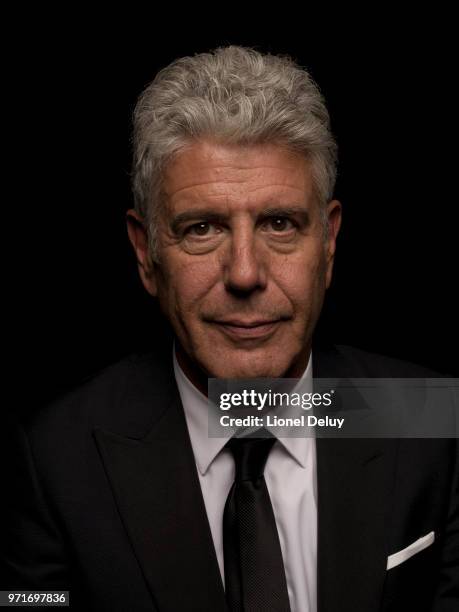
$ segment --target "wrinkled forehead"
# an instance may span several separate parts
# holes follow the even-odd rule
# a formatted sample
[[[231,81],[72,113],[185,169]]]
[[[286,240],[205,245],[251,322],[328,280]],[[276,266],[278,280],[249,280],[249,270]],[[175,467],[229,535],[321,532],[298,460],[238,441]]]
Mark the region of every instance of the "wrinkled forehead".
[[[217,206],[236,210],[241,207],[255,210],[259,207],[284,205],[311,206],[313,197],[313,182],[310,162],[303,156],[277,145],[268,144],[258,145],[224,145],[205,141],[191,145],[176,155],[165,168],[163,186],[166,207],[170,213],[192,206],[197,207]]]

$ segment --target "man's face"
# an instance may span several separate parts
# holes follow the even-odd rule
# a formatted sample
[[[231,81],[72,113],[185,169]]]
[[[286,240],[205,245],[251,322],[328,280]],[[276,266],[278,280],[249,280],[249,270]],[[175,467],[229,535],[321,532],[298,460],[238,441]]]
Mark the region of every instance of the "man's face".
[[[312,334],[322,306],[325,289],[330,284],[336,236],[340,219],[340,205],[336,201],[328,204],[329,238],[325,242],[319,207],[314,196],[310,165],[303,157],[274,145],[239,146],[200,141],[176,156],[166,168],[164,184],[165,199],[158,225],[158,261],[143,280],[147,289],[158,296],[162,309],[169,319],[179,341],[179,359],[211,377],[234,378],[300,376],[308,362]]]

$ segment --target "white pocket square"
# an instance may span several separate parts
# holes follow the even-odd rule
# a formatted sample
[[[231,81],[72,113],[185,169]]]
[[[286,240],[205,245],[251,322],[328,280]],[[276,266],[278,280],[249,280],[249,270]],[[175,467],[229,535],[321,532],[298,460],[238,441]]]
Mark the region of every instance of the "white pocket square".
[[[393,554],[388,556],[387,561],[387,570],[388,570],[402,563],[414,555],[428,547],[433,543],[435,539],[435,535],[434,530],[426,535],[420,538],[405,548]]]

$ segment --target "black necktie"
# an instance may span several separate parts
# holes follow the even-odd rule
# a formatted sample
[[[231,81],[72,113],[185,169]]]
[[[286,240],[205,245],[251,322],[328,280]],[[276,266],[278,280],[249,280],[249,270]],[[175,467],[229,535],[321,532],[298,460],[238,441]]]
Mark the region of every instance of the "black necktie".
[[[233,438],[226,444],[234,456],[236,468],[236,476],[225,505],[223,524],[224,544],[225,588],[228,605],[231,612],[290,612],[290,607],[280,544],[272,506],[263,473],[269,453],[276,439],[275,438]]]

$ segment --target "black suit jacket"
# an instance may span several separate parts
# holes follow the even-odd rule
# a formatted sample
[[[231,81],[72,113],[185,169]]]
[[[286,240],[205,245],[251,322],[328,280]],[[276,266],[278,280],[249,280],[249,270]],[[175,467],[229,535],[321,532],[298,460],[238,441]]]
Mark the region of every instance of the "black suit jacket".
[[[10,509],[0,566],[1,589],[70,589],[71,609],[106,611],[215,612],[225,611],[224,593],[185,421],[170,362],[146,355],[131,357],[114,366],[27,421],[19,429],[16,451],[8,460],[12,481],[7,489]],[[318,612],[427,611],[457,612],[459,608],[459,456],[457,440],[377,439],[317,439],[318,498]],[[427,372],[405,364],[343,347],[323,352],[313,351],[314,376],[385,377],[427,376]],[[435,543],[395,568],[386,571],[387,557],[434,530]]]

